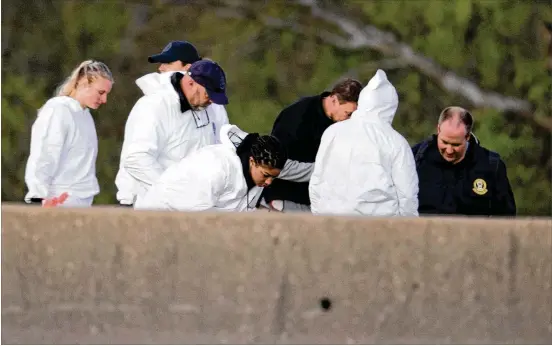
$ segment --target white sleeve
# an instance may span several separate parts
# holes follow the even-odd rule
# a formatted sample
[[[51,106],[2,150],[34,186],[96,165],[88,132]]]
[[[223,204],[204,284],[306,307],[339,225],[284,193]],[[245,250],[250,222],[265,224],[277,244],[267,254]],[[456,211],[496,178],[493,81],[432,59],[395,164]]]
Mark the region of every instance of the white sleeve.
[[[307,182],[310,180],[314,167],[314,163],[303,162],[292,160],[287,160],[281,172],[278,177],[279,179],[297,182]]]
[[[314,214],[320,213],[319,212],[321,205],[320,195],[319,190],[321,183],[323,183],[323,177],[322,177],[324,165],[325,165],[324,159],[326,155],[326,151],[329,149],[329,145],[333,139],[333,132],[329,128],[322,134],[321,142],[316,156],[312,174],[310,178],[309,187],[309,196],[311,203],[311,212]]]
[[[49,187],[55,174],[58,169],[70,123],[72,115],[70,111],[67,107],[62,106],[60,107],[49,107],[41,110],[37,118],[32,127],[31,136],[30,154],[27,162],[25,174],[25,181],[29,191],[24,198],[26,203],[30,203],[30,198],[44,198],[48,197]]]
[[[217,203],[224,190],[227,178],[226,170],[224,167],[224,162],[219,161],[211,162],[207,165],[202,162],[197,162],[185,158],[183,163],[172,167],[166,172],[173,177],[163,182],[165,186],[163,190],[165,195],[162,199],[170,210],[187,211],[204,211],[213,208]]]
[[[393,162],[391,176],[396,189],[399,205],[399,212],[401,216],[418,216],[418,177],[413,154],[408,142],[403,137],[399,150]]]
[[[163,142],[164,131],[161,123],[160,116],[162,105],[157,104],[146,97],[142,97],[133,108],[128,118],[125,130],[124,141],[124,145],[127,149],[125,155],[121,158],[125,170],[135,179],[151,186],[159,177],[163,173],[163,169],[161,165],[158,161],[159,152]]]

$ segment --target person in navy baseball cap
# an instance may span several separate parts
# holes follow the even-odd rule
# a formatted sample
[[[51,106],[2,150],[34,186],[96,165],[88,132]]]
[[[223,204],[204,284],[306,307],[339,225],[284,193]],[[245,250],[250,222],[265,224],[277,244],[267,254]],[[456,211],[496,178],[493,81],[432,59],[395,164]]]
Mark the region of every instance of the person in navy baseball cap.
[[[192,64],[186,73],[197,83],[205,88],[210,100],[215,104],[224,105],[229,103],[226,93],[226,78],[223,70],[216,62],[209,60],[199,60]]]
[[[173,41],[167,44],[161,53],[154,55],[148,57],[148,63],[160,63],[159,72],[186,70],[189,66],[191,64],[202,59],[199,54],[195,46],[186,41]]]

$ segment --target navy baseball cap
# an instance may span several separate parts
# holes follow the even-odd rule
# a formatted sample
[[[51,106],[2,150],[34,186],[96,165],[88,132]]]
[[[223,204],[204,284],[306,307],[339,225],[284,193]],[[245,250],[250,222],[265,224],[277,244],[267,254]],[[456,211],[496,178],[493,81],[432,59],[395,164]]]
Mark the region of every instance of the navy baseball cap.
[[[161,53],[148,57],[148,62],[153,63],[169,63],[180,60],[184,63],[193,63],[197,61],[201,60],[197,50],[192,44],[186,41],[173,41],[167,44]]]
[[[210,60],[200,60],[193,63],[187,72],[193,80],[205,88],[211,101],[216,104],[225,105],[229,103],[226,93],[226,78],[223,69],[216,63]]]

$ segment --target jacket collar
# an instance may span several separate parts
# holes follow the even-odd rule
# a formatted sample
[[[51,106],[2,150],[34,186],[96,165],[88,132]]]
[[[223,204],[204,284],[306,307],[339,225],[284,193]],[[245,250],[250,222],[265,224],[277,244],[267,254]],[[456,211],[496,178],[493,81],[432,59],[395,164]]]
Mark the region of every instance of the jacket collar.
[[[319,119],[320,117],[320,122],[324,125],[330,126],[333,122],[324,111],[323,104],[325,98],[331,95],[331,92],[326,91],[318,95],[317,100],[317,104],[316,108]]]
[[[184,76],[181,72],[177,72],[172,75],[171,76],[170,80],[172,85],[174,89],[178,95],[180,104],[180,109],[182,113],[187,112],[185,111],[191,110],[191,106],[188,101],[183,92],[180,83],[181,81]]]

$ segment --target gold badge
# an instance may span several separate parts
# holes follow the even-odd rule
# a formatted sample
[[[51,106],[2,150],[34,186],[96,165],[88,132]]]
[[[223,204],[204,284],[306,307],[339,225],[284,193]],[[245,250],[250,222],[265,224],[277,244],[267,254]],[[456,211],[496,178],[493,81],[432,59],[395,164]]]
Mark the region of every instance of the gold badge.
[[[488,192],[487,187],[485,180],[479,178],[475,180],[474,179],[473,188],[472,190],[479,195],[483,195],[487,193]]]

